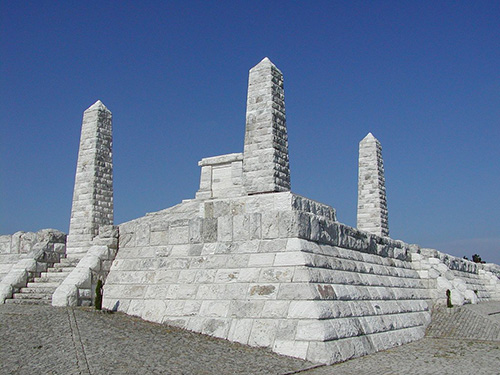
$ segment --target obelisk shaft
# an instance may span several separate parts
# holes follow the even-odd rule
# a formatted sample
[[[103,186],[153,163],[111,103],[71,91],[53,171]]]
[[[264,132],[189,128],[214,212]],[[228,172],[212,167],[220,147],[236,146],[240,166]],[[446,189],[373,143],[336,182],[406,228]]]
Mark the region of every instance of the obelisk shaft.
[[[281,72],[268,58],[264,59],[249,71],[249,76],[243,166],[243,183],[247,194],[255,194],[290,190],[290,176],[284,96],[283,81],[283,76]]]
[[[383,161],[382,156],[382,148],[380,142],[370,133],[360,142],[359,149],[359,164],[358,187],[358,197],[357,228],[381,236],[389,236],[388,215]]]
[[[67,253],[69,257],[81,257],[89,248],[92,240],[98,233],[100,225],[113,225],[113,174],[112,151],[112,113],[99,101],[98,101],[84,112],[82,126],[74,189],[69,232],[67,243]]]

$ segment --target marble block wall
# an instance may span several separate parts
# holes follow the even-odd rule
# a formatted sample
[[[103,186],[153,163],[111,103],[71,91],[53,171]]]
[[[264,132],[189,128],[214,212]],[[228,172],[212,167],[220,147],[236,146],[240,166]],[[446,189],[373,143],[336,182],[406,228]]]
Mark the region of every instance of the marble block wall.
[[[412,264],[425,284],[428,290],[432,305],[447,305],[447,291],[449,290],[451,294],[451,303],[454,305],[462,305],[468,303],[476,303],[491,299],[500,300],[500,279],[487,265],[475,263],[471,261],[440,252],[434,249],[422,248],[416,247],[412,253]]]
[[[254,346],[270,347],[276,352],[321,363],[332,363],[422,338],[430,316],[427,303],[429,296],[417,272],[411,267],[409,246],[402,242],[375,236],[336,222],[335,211],[327,206],[288,192],[277,193],[221,199],[186,201],[176,206],[120,225],[120,247],[104,286],[104,307],[121,311],[153,321],[176,325],[191,330]]]

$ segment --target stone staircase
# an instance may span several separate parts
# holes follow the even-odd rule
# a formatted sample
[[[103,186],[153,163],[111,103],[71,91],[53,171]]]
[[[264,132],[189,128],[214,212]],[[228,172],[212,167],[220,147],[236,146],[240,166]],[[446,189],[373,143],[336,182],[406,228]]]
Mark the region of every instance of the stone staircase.
[[[50,305],[52,301],[52,295],[57,288],[62,282],[71,272],[75,268],[78,263],[79,259],[69,258],[61,258],[60,262],[54,264],[48,268],[46,272],[42,272],[38,275],[34,274],[30,277],[26,287],[21,288],[13,294],[12,298],[5,300],[5,303],[14,304],[45,305]]]

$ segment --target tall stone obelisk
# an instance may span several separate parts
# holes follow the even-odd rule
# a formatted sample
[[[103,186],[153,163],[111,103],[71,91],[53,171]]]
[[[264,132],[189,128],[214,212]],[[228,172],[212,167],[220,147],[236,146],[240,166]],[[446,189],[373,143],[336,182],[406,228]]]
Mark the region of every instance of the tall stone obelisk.
[[[112,151],[112,114],[99,100],[84,112],[82,126],[73,197],[69,234],[67,240],[67,257],[81,257],[87,252],[94,237],[98,235],[99,227],[103,225],[113,225],[113,174]]]
[[[246,119],[246,126],[243,159],[243,184],[247,194],[254,194],[271,192],[290,191],[290,176],[284,95],[283,80],[283,74],[267,57],[249,71]]]
[[[359,144],[359,159],[358,192],[357,228],[381,236],[389,236],[388,215],[385,184],[384,169],[381,144],[370,132]]]

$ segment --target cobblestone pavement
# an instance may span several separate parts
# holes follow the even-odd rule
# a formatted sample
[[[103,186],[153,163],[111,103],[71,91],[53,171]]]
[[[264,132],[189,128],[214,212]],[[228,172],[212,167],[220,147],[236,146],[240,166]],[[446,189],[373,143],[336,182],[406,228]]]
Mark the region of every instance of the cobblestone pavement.
[[[334,365],[312,368],[314,364],[296,359],[280,356],[267,350],[240,345],[167,326],[147,322],[118,313],[114,314],[102,313],[83,308],[72,309],[36,306],[0,305],[0,374],[240,374],[299,374],[303,375],[392,374],[449,374],[500,375],[500,339],[495,338],[496,330],[500,324],[500,303],[488,303],[480,305],[441,311],[437,313],[425,339],[393,349]],[[489,341],[477,335],[486,335]]]
[[[278,374],[308,368],[313,364],[296,359],[280,356],[269,351],[240,345],[163,325],[151,323],[119,313],[109,314],[82,308],[71,309],[51,307],[33,306],[0,305],[0,374],[7,374],[147,374]]]
[[[410,375],[472,375],[500,375],[500,342],[476,341],[449,339],[439,339],[425,338],[422,340],[392,349],[342,363],[299,373],[305,375],[358,375],[362,374],[379,375],[399,374]]]

